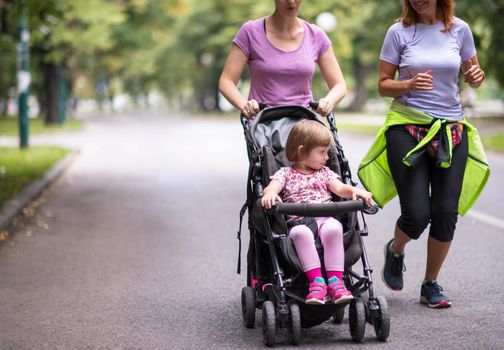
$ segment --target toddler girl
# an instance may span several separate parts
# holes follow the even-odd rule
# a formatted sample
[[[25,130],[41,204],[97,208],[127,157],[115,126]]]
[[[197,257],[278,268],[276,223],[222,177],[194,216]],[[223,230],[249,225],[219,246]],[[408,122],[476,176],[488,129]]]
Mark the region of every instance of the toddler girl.
[[[264,190],[261,204],[268,209],[277,201],[283,201],[289,203],[325,203],[333,201],[331,192],[343,198],[353,199],[362,198],[369,205],[373,194],[346,184],[340,181],[338,175],[325,166],[328,156],[329,149],[334,141],[331,132],[319,122],[305,119],[296,123],[289,134],[286,145],[286,157],[293,162],[292,166],[282,168],[273,175],[269,184]],[[344,263],[343,229],[340,222],[331,217],[306,218],[293,216],[288,216],[287,223],[289,228],[289,237],[292,239],[304,271],[310,283],[306,303],[311,304],[325,304],[327,294],[330,301],[334,303],[340,303],[353,298],[351,292],[346,289],[342,279]],[[324,251],[324,261],[328,283],[327,285],[322,275],[320,259],[315,246],[314,234],[308,226],[316,226]],[[282,198],[278,197],[281,192]]]

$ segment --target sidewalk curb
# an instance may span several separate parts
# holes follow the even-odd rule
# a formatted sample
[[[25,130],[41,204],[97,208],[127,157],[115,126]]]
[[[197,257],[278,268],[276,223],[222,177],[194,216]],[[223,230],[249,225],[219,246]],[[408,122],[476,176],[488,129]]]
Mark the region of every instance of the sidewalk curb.
[[[49,170],[45,174],[41,179],[31,182],[19,193],[5,203],[0,209],[0,232],[7,229],[16,215],[18,215],[27,204],[38,196],[45,189],[58,179],[70,166],[77,158],[80,154],[80,150],[73,150],[70,154],[60,161]]]

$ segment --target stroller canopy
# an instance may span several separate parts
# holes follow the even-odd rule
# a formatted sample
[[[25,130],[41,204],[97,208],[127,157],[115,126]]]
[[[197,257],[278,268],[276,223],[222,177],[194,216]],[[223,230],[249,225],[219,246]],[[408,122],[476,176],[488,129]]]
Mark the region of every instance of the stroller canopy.
[[[257,149],[262,151],[264,146],[268,146],[274,154],[278,154],[284,150],[289,133],[295,123],[302,119],[310,119],[315,120],[323,124],[322,120],[312,111],[304,107],[293,105],[291,106],[282,106],[267,108],[259,113],[252,123],[250,128],[252,140]]]

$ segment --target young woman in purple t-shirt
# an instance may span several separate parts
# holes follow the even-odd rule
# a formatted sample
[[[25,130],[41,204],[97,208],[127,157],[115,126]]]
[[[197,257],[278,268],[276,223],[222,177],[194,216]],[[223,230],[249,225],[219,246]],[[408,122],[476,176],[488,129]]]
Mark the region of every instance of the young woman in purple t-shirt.
[[[464,81],[474,88],[479,87],[486,76],[479,65],[471,31],[467,23],[454,16],[454,0],[403,0],[403,13],[401,19],[390,27],[385,37],[380,57],[379,91],[381,95],[394,98],[394,102],[436,118],[447,120],[447,127],[451,128],[453,150],[451,164],[448,168],[435,166],[435,143],[429,144],[427,151],[413,168],[403,165],[403,157],[416,145],[429,128],[424,126],[409,124],[392,126],[386,131],[387,153],[388,164],[400,199],[401,215],[397,221],[393,238],[385,245],[385,263],[382,275],[386,285],[395,291],[403,289],[404,249],[408,242],[419,237],[430,222],[430,231],[428,240],[426,273],[421,288],[421,302],[433,308],[451,307],[451,301],[437,282],[438,274],[448,253],[454,234],[458,213],[458,206],[468,154],[467,132],[459,121],[464,119],[458,86],[460,69],[463,73]]]
[[[318,114],[327,115],[346,94],[346,85],[340,68],[334,54],[330,40],[320,28],[297,17],[302,0],[275,0],[275,9],[272,15],[247,22],[243,25],[234,39],[219,82],[219,89],[228,101],[248,117],[253,117],[259,110],[259,102],[263,102],[270,106],[293,104],[307,106],[312,99],[311,84],[317,64],[329,88],[328,94],[319,100]],[[247,63],[250,71],[251,85],[248,100],[243,97],[236,86]]]

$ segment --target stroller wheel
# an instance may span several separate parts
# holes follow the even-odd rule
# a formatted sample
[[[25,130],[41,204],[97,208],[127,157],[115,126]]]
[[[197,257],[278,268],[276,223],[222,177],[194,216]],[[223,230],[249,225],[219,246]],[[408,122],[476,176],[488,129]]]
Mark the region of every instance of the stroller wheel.
[[[244,324],[247,328],[253,328],[255,323],[255,292],[253,288],[247,286],[242,288],[241,298],[242,306],[242,312]]]
[[[275,343],[276,327],[276,323],[275,308],[273,302],[268,300],[263,303],[262,308],[262,317],[263,337],[263,341],[266,346],[273,346]]]
[[[376,300],[379,307],[379,316],[375,319],[374,324],[375,331],[377,338],[381,341],[386,341],[389,335],[390,329],[390,317],[388,309],[388,305],[386,299],[382,296],[378,296]]]
[[[366,317],[365,304],[360,298],[356,298],[351,301],[349,308],[349,322],[351,337],[354,342],[360,342],[363,340],[365,332]]]
[[[300,341],[301,335],[301,325],[300,310],[298,304],[292,302],[289,306],[288,330],[288,335],[290,344],[294,345],[298,345]]]
[[[344,307],[341,307],[333,314],[332,318],[332,322],[336,324],[341,324],[344,318],[345,309]]]

